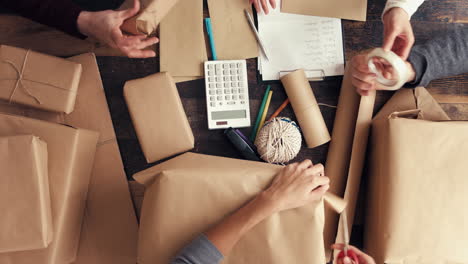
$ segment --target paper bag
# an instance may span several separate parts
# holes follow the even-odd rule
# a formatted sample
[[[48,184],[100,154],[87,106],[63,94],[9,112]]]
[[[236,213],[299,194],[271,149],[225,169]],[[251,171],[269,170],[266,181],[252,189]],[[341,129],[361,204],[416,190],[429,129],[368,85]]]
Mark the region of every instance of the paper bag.
[[[0,136],[8,136],[26,134],[33,134],[39,137],[47,143],[48,151],[48,166],[54,234],[53,240],[47,249],[4,254],[0,254],[0,263],[28,264],[32,263],[43,264],[56,264],[69,263],[75,260],[77,251],[88,188],[98,137],[98,133],[91,131],[43,121],[1,113],[0,118]]]
[[[466,190],[468,182],[466,156],[468,149],[468,122],[458,121],[450,121],[441,108],[424,88],[420,87],[413,91],[404,89],[397,92],[383,108],[373,121],[371,147],[371,172],[369,176],[369,194],[365,233],[365,249],[376,258],[377,263],[401,264],[406,263],[467,263],[468,227],[466,223],[468,216],[468,211],[463,209],[468,201]]]
[[[191,149],[194,147],[194,137],[187,118],[174,81],[169,73],[164,72],[151,75],[144,78],[133,80],[126,82],[124,89],[124,95],[142,150],[148,163],[154,162]]]
[[[249,1],[239,0],[208,0],[208,4],[211,20],[217,56],[219,60],[235,60],[253,58],[257,57],[259,48],[253,31],[250,26],[246,16],[243,10],[248,10],[251,14],[253,19],[251,3]]]
[[[0,167],[2,172],[0,178],[0,212],[2,212],[2,217],[0,217],[0,253],[40,249],[46,248],[52,240],[53,230],[48,176],[47,149],[47,144],[36,136],[30,135],[24,135],[22,136],[0,137]]]
[[[326,17],[332,17],[345,19],[362,21],[366,21],[367,5],[367,0],[346,0],[348,1],[334,0],[323,1],[319,0],[282,0],[281,12],[288,13]]]
[[[240,207],[269,185],[271,181],[282,167],[270,164],[189,153],[180,156],[136,174],[134,178],[139,182],[147,186],[142,208],[140,223],[138,258],[139,264],[168,263],[180,249],[202,232],[206,230]],[[325,263],[325,253],[323,241],[323,229],[324,221],[323,200],[304,207],[281,212],[270,217],[256,226],[238,242],[229,255],[224,259],[223,263],[318,263]]]
[[[153,34],[156,30],[159,24],[167,14],[174,6],[179,0],[140,0],[140,12],[135,16],[125,21],[121,28],[125,31],[134,34],[144,34],[148,35]],[[124,9],[132,8],[135,0],[126,0],[119,9],[121,10]]]
[[[4,45],[0,45],[0,99],[40,109],[57,112],[62,112],[68,114],[72,112],[74,108],[79,81],[81,76],[82,68],[80,64],[76,63],[60,58],[38,53],[30,50],[21,49]]]

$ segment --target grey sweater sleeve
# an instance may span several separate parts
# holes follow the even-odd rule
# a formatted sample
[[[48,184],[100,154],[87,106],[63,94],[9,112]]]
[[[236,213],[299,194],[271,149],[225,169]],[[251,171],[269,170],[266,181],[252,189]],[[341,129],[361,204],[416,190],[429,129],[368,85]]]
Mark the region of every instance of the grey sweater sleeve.
[[[173,260],[170,264],[217,264],[223,259],[223,255],[219,251],[204,234],[202,234],[194,240],[179,252],[177,256]]]
[[[468,26],[462,25],[454,31],[442,36],[433,39],[424,44],[414,46],[409,56],[408,61],[413,65],[416,75],[415,80],[412,82],[404,86],[407,87],[427,86],[432,80],[468,72]]]

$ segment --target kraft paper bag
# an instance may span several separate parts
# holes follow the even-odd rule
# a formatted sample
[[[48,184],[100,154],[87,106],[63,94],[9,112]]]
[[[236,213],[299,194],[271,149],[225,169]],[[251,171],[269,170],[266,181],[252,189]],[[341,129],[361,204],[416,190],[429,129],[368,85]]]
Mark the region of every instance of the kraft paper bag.
[[[292,13],[296,14],[317,16],[326,17],[330,17],[353,20],[366,21],[367,5],[367,0],[349,0],[345,1],[337,0],[330,0],[326,1],[316,0],[282,0],[281,12],[286,13]]]
[[[89,182],[95,154],[97,141],[99,136],[96,132],[24,117],[0,113],[0,136],[9,136],[21,134],[33,134],[39,137],[47,143],[48,151],[48,166],[54,234],[53,240],[48,249],[0,254],[0,263],[11,263],[20,264],[39,263],[50,264],[69,263],[75,260],[77,252]]]
[[[179,0],[172,10],[170,11],[160,25],[160,72],[170,72],[175,78],[184,77],[183,80],[187,80],[188,77],[199,77],[204,76],[203,63],[208,60],[204,35],[203,12],[203,0]]]
[[[320,109],[308,80],[303,69],[300,69],[286,75],[281,78],[281,80],[292,106],[297,119],[301,128],[301,130],[307,144],[308,148],[313,148],[324,144],[330,141],[331,139]]]
[[[143,152],[148,163],[151,163],[194,148],[194,137],[180,98],[174,81],[169,73],[164,72],[155,74],[139,79],[127,81],[124,88],[124,96]]]
[[[253,31],[250,26],[246,16],[243,10],[248,10],[251,14],[253,19],[251,3],[249,1],[239,0],[208,0],[208,4],[210,16],[212,22],[212,26],[217,56],[219,60],[233,60],[253,58],[258,57],[258,45]]]
[[[0,218],[0,253],[41,249],[47,248],[52,240],[53,231],[48,174],[48,163],[47,144],[36,136],[30,135],[19,135],[21,136],[0,137],[0,167],[2,171],[0,178],[0,210],[3,214]]]
[[[138,264],[167,263],[187,244],[194,238],[239,208],[268,186],[276,174],[281,170],[282,166],[263,163],[189,153],[180,156],[136,174],[133,178],[146,186],[140,222],[138,257]],[[325,263],[325,246],[323,242],[324,211],[323,200],[300,208],[281,212],[270,217],[256,226],[239,241],[222,263],[318,263]],[[331,196],[330,201],[339,201],[339,206],[343,207],[341,201],[328,193],[325,197]]]
[[[135,16],[125,21],[121,28],[125,31],[134,34],[144,34],[149,35],[155,33],[158,26],[163,19],[176,4],[180,0],[140,0],[140,12]],[[125,9],[132,8],[135,0],[126,0],[119,9],[121,10]]]
[[[95,55],[91,53],[86,53],[67,59],[83,65],[83,71],[76,103],[76,108],[71,114],[67,115],[27,108],[19,105],[10,104],[0,101],[0,111],[73,126],[100,132],[88,194],[80,239],[78,255],[75,264],[99,264],[108,263],[135,264],[136,258],[136,248],[138,225],[123,165],[103,87]]]
[[[466,193],[467,179],[466,154],[468,150],[468,121],[451,121],[436,102],[424,88],[420,87],[414,90],[402,89],[396,93],[373,120],[371,143],[371,172],[369,176],[369,195],[365,234],[365,249],[376,258],[377,263],[401,264],[406,263],[468,263],[468,254],[466,247],[468,240],[468,228],[466,224],[468,217],[468,211],[464,209],[468,200]]]
[[[68,114],[73,111],[82,70],[82,66],[80,64],[56,57],[39,53],[29,50],[2,45],[0,45],[0,99],[13,103],[21,104],[40,109],[57,112],[62,112]]]

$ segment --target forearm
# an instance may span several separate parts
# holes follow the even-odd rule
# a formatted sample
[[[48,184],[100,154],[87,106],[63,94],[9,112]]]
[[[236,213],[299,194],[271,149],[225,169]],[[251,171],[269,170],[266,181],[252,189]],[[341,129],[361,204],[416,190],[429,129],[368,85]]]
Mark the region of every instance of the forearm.
[[[416,12],[419,7],[424,1],[425,0],[387,0],[386,5],[383,12],[382,13],[382,17],[389,10],[397,7],[401,8],[407,12],[409,16],[409,18]]]
[[[262,193],[231,215],[226,218],[220,223],[209,230],[205,234],[209,239],[218,249],[223,255],[227,255],[238,241],[252,228],[275,212],[275,209],[272,202]]]
[[[85,38],[85,36],[78,31],[77,24],[77,20],[79,15],[82,10],[81,8],[70,0],[0,0],[0,6],[7,8],[23,16],[48,26],[56,28],[76,37]]]
[[[434,79],[455,75],[468,72],[468,27],[461,27],[456,30],[443,36],[433,39],[424,44],[414,46],[409,56],[408,60],[413,67],[416,74],[414,79],[415,80],[409,83],[409,87],[426,86]]]

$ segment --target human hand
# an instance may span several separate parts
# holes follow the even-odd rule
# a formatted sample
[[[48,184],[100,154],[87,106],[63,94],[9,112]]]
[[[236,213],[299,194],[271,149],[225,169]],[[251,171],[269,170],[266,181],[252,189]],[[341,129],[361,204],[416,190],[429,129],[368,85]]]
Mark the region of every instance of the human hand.
[[[264,13],[267,14],[269,13],[269,8],[267,2],[267,0],[249,0],[251,4],[253,4],[255,8],[258,13],[263,9]],[[275,9],[276,7],[276,0],[268,0],[272,8]],[[263,7],[261,8],[260,9],[260,4]]]
[[[310,160],[305,160],[300,163],[291,164],[283,168],[275,178],[270,186],[261,194],[271,203],[273,212],[277,212],[289,209],[297,208],[318,200],[322,198],[322,197],[329,188],[329,178],[324,176],[324,167],[320,163],[314,166]]]
[[[112,10],[108,10],[96,12],[92,12],[82,11],[78,17],[77,23],[79,31],[86,36],[95,38],[101,42],[107,44],[112,47],[118,49],[127,56],[131,58],[144,58],[153,57],[156,55],[154,51],[144,49],[152,45],[153,45],[159,41],[157,37],[149,37],[145,35],[130,35],[124,34],[120,28],[124,21],[132,17],[137,14],[140,8],[140,4],[139,0],[135,0],[133,7],[125,10],[118,11]]]
[[[353,57],[351,62],[352,66],[351,70],[352,82],[353,85],[361,96],[365,96],[369,95],[370,91],[378,89],[376,78],[378,77],[375,73],[371,72],[368,66],[367,54],[360,54]],[[379,72],[381,72],[383,77],[387,79],[392,80],[397,78],[396,73],[393,68],[386,60],[379,58],[373,58],[374,64]],[[409,73],[408,78],[406,81],[407,82],[414,80],[415,76],[415,72],[413,66],[409,62],[405,62],[405,64]]]
[[[392,8],[385,13],[383,17],[384,28],[384,32],[383,49],[386,51],[392,51],[399,55],[403,60],[407,59],[415,40],[411,24],[409,20],[409,15],[402,8],[396,7]]]
[[[355,247],[350,245],[348,248],[356,253],[357,256],[360,264],[376,264],[375,260],[371,257]],[[349,257],[345,257],[342,259],[337,260],[337,264],[354,264]],[[330,247],[335,250],[343,250],[344,246],[343,244],[334,244]]]

